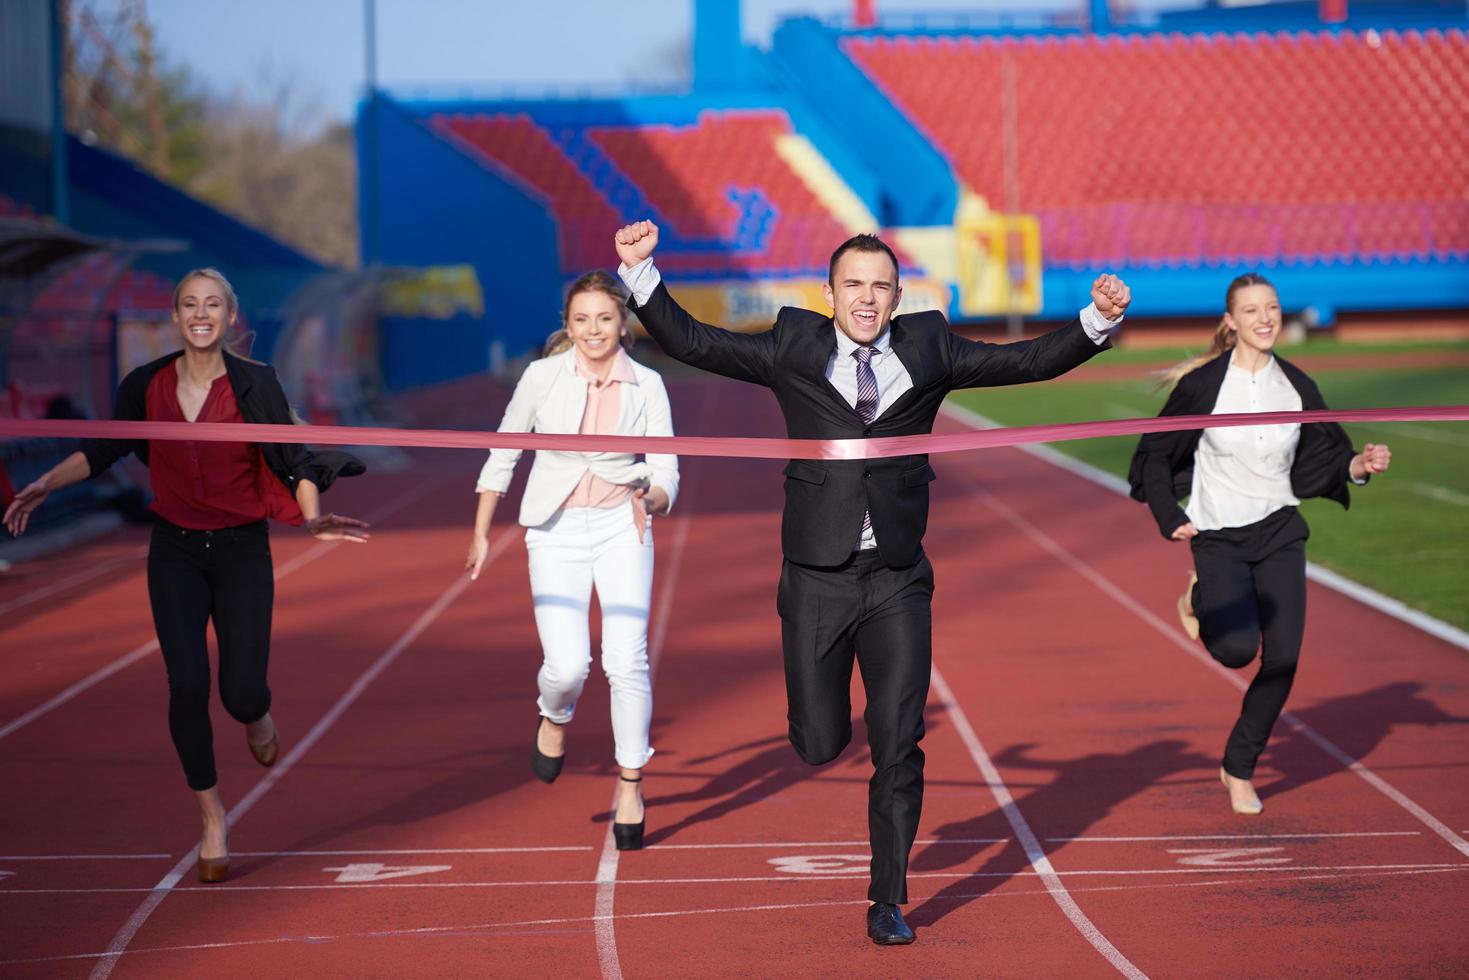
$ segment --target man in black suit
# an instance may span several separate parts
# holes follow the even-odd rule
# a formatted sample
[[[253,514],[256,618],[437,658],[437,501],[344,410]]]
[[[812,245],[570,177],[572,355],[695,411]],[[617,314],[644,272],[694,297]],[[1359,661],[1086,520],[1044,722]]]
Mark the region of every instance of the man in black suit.
[[[791,460],[786,467],[782,534],[783,562],[776,604],[782,623],[790,740],[802,759],[813,766],[834,760],[851,739],[849,680],[855,655],[867,696],[866,723],[874,771],[869,786],[869,829],[872,857],[867,932],[876,944],[905,944],[915,938],[897,906],[905,902],[908,855],[917,832],[923,792],[923,712],[930,682],[932,568],[922,549],[933,471],[925,453],[885,459],[816,461]],[[1093,302],[1073,323],[1030,341],[1000,345],[967,340],[951,332],[943,315],[935,310],[893,317],[901,295],[896,256],[877,236],[859,235],[842,244],[832,256],[825,296],[834,316],[784,307],[771,330],[756,334],[733,333],[696,321],[673,300],[651,262],[659,231],[645,220],[616,232],[620,271],[641,321],[666,354],[699,368],[773,389],[792,439],[842,439],[927,434],[947,393],[958,388],[1015,384],[1054,378],[1108,347],[1107,337],[1131,299],[1127,286],[1111,274],[1098,277],[1091,290]]]

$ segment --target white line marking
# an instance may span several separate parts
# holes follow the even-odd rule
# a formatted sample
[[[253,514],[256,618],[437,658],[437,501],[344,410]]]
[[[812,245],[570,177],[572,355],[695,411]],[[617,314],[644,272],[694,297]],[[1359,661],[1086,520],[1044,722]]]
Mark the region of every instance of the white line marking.
[[[619,858],[610,819],[597,871],[595,903],[596,922],[595,929],[599,963],[603,980],[623,980],[616,941],[614,904]],[[667,630],[667,623],[672,607],[672,599],[678,582],[693,516],[686,507],[682,512],[674,537],[669,569],[663,580],[664,584],[653,619],[648,653],[650,684],[655,679]],[[618,793],[614,791],[612,803],[614,820]]]
[[[1291,867],[1247,866],[1179,867],[1142,869],[1121,869],[1039,870],[908,872],[909,880],[940,880],[1037,878],[1047,885],[1047,891],[1035,893],[1054,896],[1052,879],[1066,878],[1159,877],[1216,874],[1247,875],[1296,873],[1301,871],[1340,872],[1426,870],[1469,870],[1469,863],[1430,862],[1347,865],[1296,865]],[[225,892],[298,892],[377,889],[469,890],[535,888],[585,888],[599,884],[595,879],[553,879],[437,882],[364,881],[360,883],[274,884],[246,885],[227,883],[211,885],[178,885],[171,890],[175,894],[217,894]],[[853,871],[815,875],[743,875],[617,879],[618,886],[680,886],[784,882],[798,884],[845,880],[867,880],[867,868]],[[0,889],[0,896],[157,893],[157,887],[120,887],[70,888]]]
[[[765,849],[788,848],[868,847],[871,842],[867,840],[847,841],[777,842],[686,844],[661,844],[648,846],[647,850]],[[1007,843],[1010,838],[956,838],[954,839],[919,839],[914,841],[914,846],[966,845]]]
[[[149,860],[168,859],[173,857],[173,853],[159,853],[157,854],[85,854],[63,855],[0,855],[0,861],[68,861],[91,860]]]
[[[306,857],[329,856],[379,856],[466,854],[500,854],[566,852],[581,852],[593,850],[590,845],[573,846],[543,846],[476,848],[377,849],[369,850],[319,850],[240,852],[232,852],[236,857]]]
[[[1469,632],[1465,631],[1411,607],[1399,600],[1378,592],[1315,563],[1307,562],[1307,577],[1378,611],[1415,627],[1422,631],[1461,649],[1469,651]]]
[[[1383,594],[1312,562],[1307,562],[1307,575],[1309,579],[1343,594],[1374,609],[1464,650],[1469,650],[1469,632],[1410,607],[1401,601]],[[1127,497],[1130,488],[1126,481],[1110,473],[1065,455],[1046,445],[1023,445],[1016,448],[1037,458]],[[953,421],[978,429],[1005,428],[993,420],[947,400],[940,411]]]
[[[1420,831],[1401,831],[1395,832],[1290,833],[1286,834],[1247,834],[1132,836],[1120,836],[1048,837],[1048,842],[1093,842],[1102,843],[1125,842],[1156,842],[1222,840],[1266,840],[1289,839],[1314,840],[1318,839],[1423,836]]]
[[[228,942],[132,948],[125,955],[132,956],[154,953],[183,952],[298,943],[316,943],[375,938],[410,938],[423,935],[452,935],[458,933],[481,933],[489,930],[578,924],[593,921],[596,917],[566,917],[502,922],[439,926],[330,935],[300,935]],[[866,899],[769,904],[620,914],[620,920],[650,919],[819,908],[848,907],[867,904]],[[1075,893],[1140,891],[1145,890],[1234,886],[1248,882],[1248,878],[1236,877],[1210,881],[1181,881],[1157,883],[1086,886],[1073,889]],[[1277,881],[1337,880],[1354,878],[1401,877],[1469,870],[1469,865],[1440,868],[1336,874],[1321,874],[1284,876]],[[979,899],[1021,898],[1049,894],[1043,890],[1031,891],[1016,889],[1011,891],[931,896],[920,901],[968,901]],[[91,959],[109,955],[105,953],[81,953],[37,958],[0,960],[0,966]]]
[[[90,567],[69,577],[8,601],[0,605],[0,618],[24,606],[64,591],[123,565],[136,561],[146,555],[147,549],[141,548],[130,551],[125,555]]]
[[[1469,506],[1469,495],[1436,484],[1418,481],[1408,481],[1407,485],[1413,492],[1430,499],[1461,507]]]
[[[227,815],[227,824],[233,824],[243,817],[326,733],[367,688],[461,594],[471,581],[467,574],[461,574],[441,595],[379,658],[372,663],[295,746]],[[160,881],[109,943],[107,957],[98,962],[91,974],[92,980],[103,980],[111,974],[120,956],[139,929],[194,863],[198,850],[197,844]],[[486,562],[490,563],[507,548],[515,532],[506,529],[492,547]]]
[[[1132,980],[1143,980],[1146,976],[1121,953],[1090,921],[1067,891],[1051,865],[1035,835],[1013,799],[936,664],[931,673],[933,686],[950,717],[959,735],[1024,850],[1027,859],[1058,906],[1087,941],[1119,972]]]
[[[1058,560],[1157,631],[1194,659],[1241,691],[1248,688],[1247,682],[1209,656],[1199,644],[1191,642],[1099,572],[1073,554],[1003,501],[971,479],[967,481],[975,496]],[[1282,721],[1427,826],[1463,855],[1469,856],[1469,843],[1423,808],[1287,710],[1280,715]]]
[[[158,650],[158,642],[156,638],[144,643],[127,654],[71,685],[55,696],[0,728],[0,740],[63,705],[94,686]],[[394,501],[368,515],[368,523],[375,523],[408,505],[451,478],[457,478],[460,474],[451,472],[417,484]],[[342,543],[334,541],[319,543],[276,569],[274,578],[277,582],[337,547]]]

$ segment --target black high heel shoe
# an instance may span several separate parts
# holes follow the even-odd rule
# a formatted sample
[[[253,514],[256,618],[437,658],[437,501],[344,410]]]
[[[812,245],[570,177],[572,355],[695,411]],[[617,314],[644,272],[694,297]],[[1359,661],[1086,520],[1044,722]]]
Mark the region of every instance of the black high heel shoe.
[[[565,757],[564,750],[561,756],[554,757],[546,756],[539,750],[538,737],[542,721],[551,721],[543,716],[538,716],[536,728],[536,735],[533,745],[532,769],[536,777],[541,781],[548,784],[553,783],[562,771]]]
[[[619,823],[614,821],[612,828],[616,850],[621,851],[638,850],[642,848],[645,825],[645,819],[631,824]],[[632,783],[642,783],[642,778],[640,774],[637,779],[630,779],[625,776],[619,776],[621,781]]]

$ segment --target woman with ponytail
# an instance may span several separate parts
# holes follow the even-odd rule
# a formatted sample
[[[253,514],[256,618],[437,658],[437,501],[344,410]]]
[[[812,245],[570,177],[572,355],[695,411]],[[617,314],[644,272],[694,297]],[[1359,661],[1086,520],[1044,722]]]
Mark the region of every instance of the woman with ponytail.
[[[537,678],[540,695],[532,769],[539,780],[553,783],[564,765],[564,726],[570,723],[590,667],[589,603],[595,587],[602,611],[602,666],[609,680],[615,759],[620,771],[613,830],[618,850],[641,848],[644,825],[641,771],[653,752],[648,743],[652,704],[647,637],[654,559],[651,516],[668,513],[677,494],[679,474],[676,455],[588,452],[536,451],[518,518],[525,528],[535,616],[545,656]],[[672,436],[669,401],[660,375],[629,358],[632,340],[625,313],[626,294],[611,275],[599,270],[579,278],[569,290],[561,328],[550,336],[543,357],[525,368],[498,431],[603,435]],[[492,450],[478,480],[479,503],[466,566],[477,579],[488,554],[488,532],[497,504],[509,486],[520,451]]]
[[[1260,669],[1245,694],[1240,715],[1227,741],[1220,773],[1235,813],[1258,814],[1263,808],[1250,781],[1273,726],[1281,714],[1295,674],[1305,623],[1305,544],[1310,530],[1296,509],[1301,499],[1324,496],[1349,506],[1348,485],[1361,484],[1390,466],[1388,446],[1369,444],[1356,453],[1343,429],[1336,423],[1289,423],[1144,434],[1129,469],[1132,497],[1147,503],[1165,539],[1191,544],[1195,569],[1176,605],[1184,630],[1225,667],[1243,669],[1260,654]],[[1226,292],[1224,314],[1207,353],[1176,366],[1163,377],[1172,388],[1161,416],[1316,410],[1327,408],[1316,385],[1304,372],[1272,352],[1282,329],[1281,307],[1274,286],[1260,274],[1245,274],[1231,281]]]

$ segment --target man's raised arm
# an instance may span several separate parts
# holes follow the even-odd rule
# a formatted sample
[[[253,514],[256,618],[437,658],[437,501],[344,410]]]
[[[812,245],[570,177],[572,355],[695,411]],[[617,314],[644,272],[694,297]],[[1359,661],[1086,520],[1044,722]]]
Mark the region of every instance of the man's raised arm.
[[[1070,324],[1030,340],[1004,344],[992,344],[964,339],[956,334],[950,336],[954,388],[1009,385],[1052,379],[1074,368],[1109,346],[1110,337],[1115,333],[1130,302],[1130,288],[1116,276],[1105,274],[1094,280],[1091,292],[1092,301]]]
[[[618,273],[632,296],[631,306],[647,330],[665,353],[687,364],[735,379],[768,386],[772,383],[774,360],[774,335],[769,331],[753,334],[736,333],[702,323],[690,315],[673,300],[651,258],[658,242],[658,227],[647,220],[623,226],[614,237],[620,263]]]

